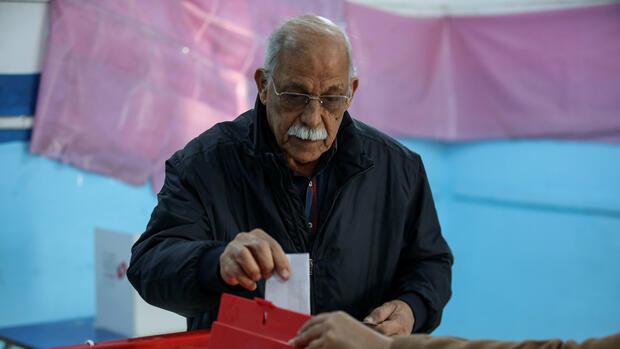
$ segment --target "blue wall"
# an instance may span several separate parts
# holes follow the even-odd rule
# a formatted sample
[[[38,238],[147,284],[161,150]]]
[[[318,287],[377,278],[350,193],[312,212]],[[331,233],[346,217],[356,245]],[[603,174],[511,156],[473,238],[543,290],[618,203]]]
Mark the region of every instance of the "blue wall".
[[[113,179],[82,171],[61,163],[30,154],[27,142],[7,142],[0,145],[0,327],[93,315],[95,310],[94,269],[94,228],[99,227],[131,232],[141,232],[145,227],[156,200],[149,186],[133,187]]]
[[[555,337],[581,339],[620,331],[620,180],[620,147],[611,145],[546,141],[506,141],[446,144],[438,142],[407,140],[404,144],[422,154],[428,172],[445,235],[455,254],[453,297],[446,309],[442,326],[434,333],[476,338],[522,339]],[[143,230],[156,200],[148,186],[135,187],[27,153],[27,142],[0,143],[0,221],[0,327],[74,317],[94,315],[93,230],[97,226],[135,233]]]
[[[620,331],[620,146],[550,141],[500,141],[443,146],[442,173],[437,174],[441,192],[448,193],[439,198],[438,208],[445,234],[455,254],[454,279],[454,297],[446,309],[443,325],[435,333],[477,338],[515,339],[556,337],[581,339]]]

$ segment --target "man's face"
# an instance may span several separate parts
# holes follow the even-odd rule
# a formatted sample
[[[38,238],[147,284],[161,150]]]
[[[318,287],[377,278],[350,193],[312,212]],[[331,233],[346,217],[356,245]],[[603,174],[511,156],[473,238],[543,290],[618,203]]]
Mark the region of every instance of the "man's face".
[[[333,95],[343,95],[352,97],[357,85],[357,79],[353,79],[351,89],[349,89],[348,72],[348,60],[345,47],[341,41],[323,38],[312,40],[301,50],[283,50],[280,54],[278,67],[272,76],[273,82],[268,82],[262,69],[258,70],[255,76],[259,90],[259,97],[266,106],[268,123],[274,135],[278,145],[284,153],[289,164],[294,170],[315,163],[323,153],[329,149],[335,138],[342,120],[343,114],[350,104],[350,99],[337,110],[329,110],[321,105],[318,100],[311,100],[302,108],[289,108],[280,96],[277,96],[274,90],[274,83],[278,93],[291,92],[307,94],[312,96]],[[291,127],[326,131],[326,138],[317,140],[304,139],[290,134]]]

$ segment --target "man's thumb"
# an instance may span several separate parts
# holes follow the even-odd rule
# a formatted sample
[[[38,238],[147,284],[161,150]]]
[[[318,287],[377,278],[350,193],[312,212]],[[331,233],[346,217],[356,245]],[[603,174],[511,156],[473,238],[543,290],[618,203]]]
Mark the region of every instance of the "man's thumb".
[[[376,308],[365,318],[364,318],[363,322],[369,323],[376,324],[380,323],[384,321],[393,313],[396,308],[395,304],[388,302]]]

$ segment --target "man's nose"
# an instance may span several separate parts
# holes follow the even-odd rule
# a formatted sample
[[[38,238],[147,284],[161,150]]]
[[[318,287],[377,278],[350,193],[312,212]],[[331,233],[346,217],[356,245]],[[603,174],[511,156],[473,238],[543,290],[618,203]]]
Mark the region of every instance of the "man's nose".
[[[300,118],[300,120],[304,125],[308,127],[315,128],[322,125],[322,120],[321,116],[322,108],[321,104],[319,100],[309,100]]]

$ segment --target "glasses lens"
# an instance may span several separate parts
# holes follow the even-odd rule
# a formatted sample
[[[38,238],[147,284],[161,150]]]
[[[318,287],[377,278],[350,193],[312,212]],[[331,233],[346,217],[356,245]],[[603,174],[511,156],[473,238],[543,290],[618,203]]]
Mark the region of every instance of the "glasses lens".
[[[344,107],[346,103],[346,98],[342,96],[324,96],[322,97],[321,98],[322,102],[322,106],[326,109],[330,111],[337,111]]]
[[[296,109],[294,110],[306,108],[305,107],[306,103],[306,97],[302,95],[298,95],[282,93],[280,97],[281,97],[281,102],[286,108],[291,109]]]

